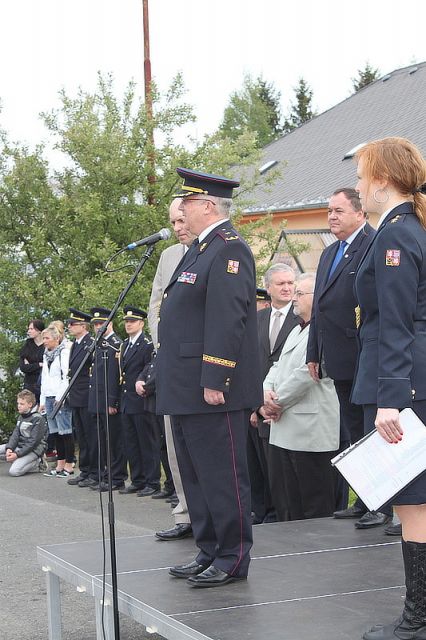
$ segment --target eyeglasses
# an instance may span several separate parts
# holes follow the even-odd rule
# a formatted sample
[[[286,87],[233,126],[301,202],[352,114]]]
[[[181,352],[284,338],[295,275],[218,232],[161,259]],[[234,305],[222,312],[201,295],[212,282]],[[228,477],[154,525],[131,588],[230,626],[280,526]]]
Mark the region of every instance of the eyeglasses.
[[[299,298],[305,295],[311,295],[315,292],[307,292],[295,291],[294,293],[294,297]]]
[[[185,205],[185,203],[190,202],[206,201],[209,202],[215,206],[217,204],[210,199],[202,198],[192,198],[184,197],[186,198],[182,198],[182,205]]]

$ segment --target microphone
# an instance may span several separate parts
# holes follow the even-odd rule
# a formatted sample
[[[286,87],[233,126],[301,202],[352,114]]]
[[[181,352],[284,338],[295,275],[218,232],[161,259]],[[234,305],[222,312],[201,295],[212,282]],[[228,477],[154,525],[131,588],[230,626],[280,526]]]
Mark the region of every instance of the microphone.
[[[162,228],[161,230],[155,233],[136,242],[131,243],[124,249],[128,250],[132,250],[140,246],[148,245],[152,245],[161,240],[168,240],[171,236],[171,231],[166,228]]]

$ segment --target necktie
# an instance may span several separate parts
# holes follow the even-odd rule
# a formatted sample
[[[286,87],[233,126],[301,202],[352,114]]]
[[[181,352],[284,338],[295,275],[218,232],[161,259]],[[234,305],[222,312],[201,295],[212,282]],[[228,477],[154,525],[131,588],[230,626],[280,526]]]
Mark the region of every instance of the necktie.
[[[124,356],[125,358],[127,354],[128,356],[128,352],[132,349],[133,345],[133,343],[134,342],[130,341],[129,342],[124,353]]]
[[[278,310],[276,311],[275,312],[275,316],[272,325],[270,333],[270,348],[271,354],[274,349],[277,338],[281,327],[280,326],[280,320],[282,313]]]
[[[335,270],[337,266],[341,260],[348,245],[349,244],[345,241],[341,241],[339,247],[332,264],[331,267],[329,274],[329,278],[331,277]]]

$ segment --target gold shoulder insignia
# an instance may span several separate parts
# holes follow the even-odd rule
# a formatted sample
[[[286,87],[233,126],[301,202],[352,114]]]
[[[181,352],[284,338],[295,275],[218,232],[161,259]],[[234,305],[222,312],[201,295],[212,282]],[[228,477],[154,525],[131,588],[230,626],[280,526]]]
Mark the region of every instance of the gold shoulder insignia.
[[[356,328],[359,329],[361,324],[361,309],[359,305],[357,306],[356,306],[354,310],[355,312],[355,320]]]
[[[203,243],[199,246],[199,252],[203,252],[208,245],[209,244],[205,242]]]
[[[397,222],[401,217],[402,216],[398,214],[397,216],[396,216],[390,221],[392,224]]]
[[[233,235],[235,236],[226,236],[225,239],[226,241],[239,240],[239,236],[237,235]]]

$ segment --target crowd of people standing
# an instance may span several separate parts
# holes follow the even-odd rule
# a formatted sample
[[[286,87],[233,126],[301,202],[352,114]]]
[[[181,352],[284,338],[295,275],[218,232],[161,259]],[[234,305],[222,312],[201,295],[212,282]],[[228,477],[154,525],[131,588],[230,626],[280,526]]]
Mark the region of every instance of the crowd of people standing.
[[[46,410],[50,436],[55,438],[58,465],[49,474],[67,478],[70,485],[106,490],[106,434],[108,422],[112,454],[111,467],[113,489],[142,496],[164,495],[159,481],[161,438],[169,444],[170,475],[179,491],[175,527],[155,534],[165,541],[193,534],[199,551],[193,562],[169,568],[173,578],[185,578],[190,587],[216,587],[248,578],[253,523],[331,516],[356,519],[355,527],[363,529],[389,522],[393,505],[401,522],[407,595],[402,616],[391,625],[374,627],[363,636],[367,640],[426,637],[425,590],[426,554],[426,472],[377,513],[370,513],[360,499],[348,507],[348,486],[331,468],[329,459],[375,427],[386,442],[397,444],[403,437],[398,412],[409,406],[425,421],[426,387],[424,369],[426,306],[426,162],[417,148],[404,138],[390,138],[367,144],[357,152],[358,178],[357,188],[339,187],[330,198],[328,213],[330,229],[338,239],[321,256],[317,274],[297,274],[286,264],[275,264],[266,272],[263,300],[269,295],[270,305],[256,312],[256,275],[252,252],[228,219],[233,193],[239,182],[187,169],[177,169],[184,183],[169,212],[179,243],[165,251],[158,266],[149,312],[154,345],[144,333],[145,311],[128,305],[123,312],[127,338],[122,342],[109,322],[104,337],[79,375],[81,384],[79,400],[72,396],[54,417],[50,416],[90,343],[89,325],[97,332],[108,322],[109,309],[94,306],[88,314],[71,308],[68,325],[76,340],[70,345],[57,326],[41,330],[40,321],[31,321],[29,337],[21,355],[22,369],[36,392],[40,378],[40,406]],[[73,477],[72,424],[80,446],[80,476]],[[367,221],[368,212],[381,216],[376,232]],[[131,483],[124,486],[129,471]]]

